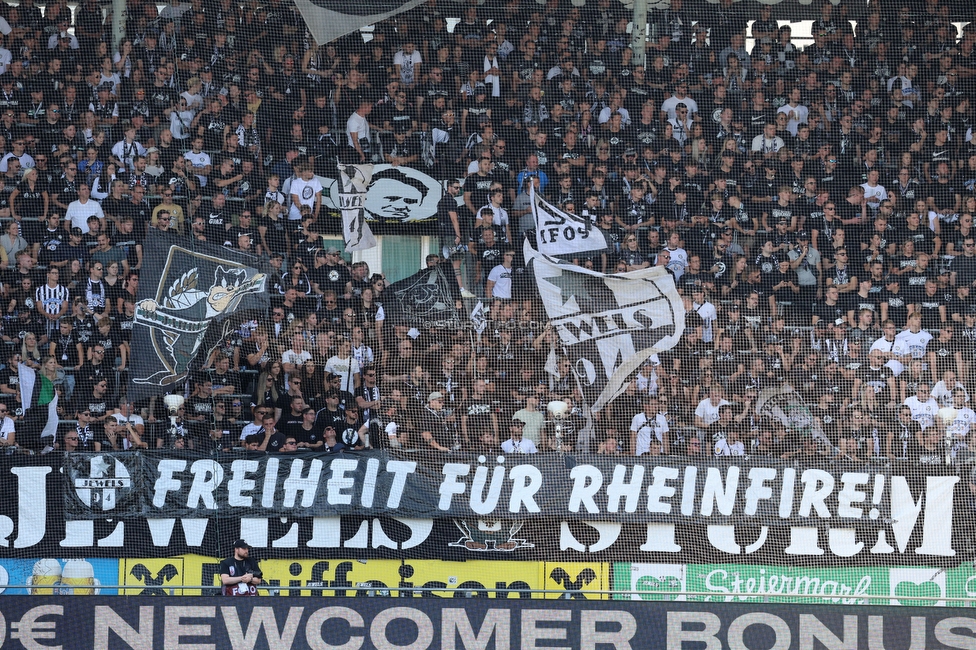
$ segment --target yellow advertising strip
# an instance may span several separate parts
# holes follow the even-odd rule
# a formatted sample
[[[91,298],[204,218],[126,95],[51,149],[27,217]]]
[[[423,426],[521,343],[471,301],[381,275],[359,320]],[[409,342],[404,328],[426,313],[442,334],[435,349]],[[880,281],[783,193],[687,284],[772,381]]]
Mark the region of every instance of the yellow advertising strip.
[[[610,563],[586,562],[544,562],[543,567],[545,579],[544,588],[548,590],[557,590],[562,589],[566,593],[546,593],[544,597],[552,599],[571,599],[604,600],[609,598],[609,594],[587,593],[610,590]]]
[[[605,599],[606,595],[588,592],[610,589],[610,563],[569,563],[472,560],[464,563],[432,560],[403,561],[383,559],[371,560],[286,560],[266,559],[259,562],[265,584],[259,593],[284,597],[314,596],[365,597],[385,596],[420,597],[422,592],[410,592],[412,588],[435,589],[425,596],[446,598],[485,597],[478,589],[513,590],[509,592],[488,592],[488,598],[523,598],[515,589],[566,590],[565,594],[546,594],[550,598]],[[167,558],[123,559],[119,561],[119,584],[141,588],[127,591],[127,595],[201,595],[201,589],[180,589],[181,585],[219,585],[218,570],[220,559],[195,555]],[[309,587],[306,589],[282,590],[277,587]]]
[[[414,588],[435,589],[424,594],[428,597],[449,598],[485,597],[478,589],[513,590],[488,593],[487,598],[520,598],[519,589],[544,589],[565,590],[565,594],[546,594],[548,598],[606,599],[606,595],[591,592],[610,589],[610,564],[598,562],[512,562],[493,560],[473,560],[466,562],[446,562],[438,560],[341,560],[259,560],[266,587],[258,593],[283,597],[313,596],[366,597],[375,596],[420,597],[423,592],[410,592]],[[128,595],[199,596],[201,589],[181,589],[182,585],[220,585],[218,570],[220,559],[197,554],[168,558],[131,558],[119,560],[119,584],[141,588],[127,591]],[[308,587],[308,589],[281,590],[277,587]]]

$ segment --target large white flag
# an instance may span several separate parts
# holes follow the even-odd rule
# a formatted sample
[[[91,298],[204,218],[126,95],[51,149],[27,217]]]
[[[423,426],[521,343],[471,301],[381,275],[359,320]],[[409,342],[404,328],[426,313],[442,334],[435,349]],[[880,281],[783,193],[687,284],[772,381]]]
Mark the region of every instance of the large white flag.
[[[358,165],[339,165],[341,189],[339,196],[340,209],[342,217],[344,245],[347,252],[366,250],[377,246],[375,238],[366,222],[364,207],[366,195],[373,176],[373,164],[360,164]]]
[[[573,371],[592,410],[597,411],[624,391],[627,380],[651,355],[668,350],[679,342],[684,329],[685,309],[672,277],[664,267],[653,267],[620,274],[604,274],[554,259],[533,250],[526,241],[524,245],[525,259],[531,261],[539,292],[551,325],[558,336],[558,344],[571,361]]]
[[[339,0],[296,0],[295,4],[305,21],[317,44],[323,45],[366,26],[371,25],[403,12],[407,11],[421,4],[424,0],[360,0],[352,2]]]
[[[607,249],[607,243],[602,231],[587,219],[567,213],[546,201],[535,193],[534,186],[530,183],[530,193],[533,216],[536,227],[536,241],[539,252],[551,256],[579,254]]]

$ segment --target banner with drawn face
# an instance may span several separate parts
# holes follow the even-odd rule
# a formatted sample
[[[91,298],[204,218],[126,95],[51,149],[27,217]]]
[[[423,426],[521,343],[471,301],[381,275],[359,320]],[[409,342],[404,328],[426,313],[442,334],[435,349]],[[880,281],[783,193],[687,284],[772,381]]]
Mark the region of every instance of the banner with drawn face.
[[[373,172],[361,205],[365,222],[373,232],[380,234],[406,234],[431,235],[436,233],[437,205],[443,194],[443,188],[440,182],[419,170],[408,167],[379,164],[372,167]],[[323,208],[339,217],[343,204],[342,196],[345,192],[341,184],[334,179],[321,178],[323,186]]]

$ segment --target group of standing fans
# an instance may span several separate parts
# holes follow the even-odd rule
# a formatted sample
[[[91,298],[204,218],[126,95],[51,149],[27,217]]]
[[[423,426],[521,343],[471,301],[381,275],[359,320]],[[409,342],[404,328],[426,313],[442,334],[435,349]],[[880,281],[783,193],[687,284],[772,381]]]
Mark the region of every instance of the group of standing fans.
[[[359,34],[316,45],[295,10],[280,0],[246,8],[228,0],[127,4],[127,34],[116,52],[107,45],[111,20],[93,0],[79,4],[0,6],[0,266],[4,266],[2,336],[10,347],[0,378],[0,446],[48,450],[118,450],[177,446],[204,450],[333,451],[371,447],[473,452],[530,453],[581,448],[608,454],[760,455],[820,462],[832,457],[901,459],[930,464],[972,455],[970,392],[976,351],[976,230],[976,155],[971,98],[976,80],[976,27],[952,24],[948,6],[933,0],[920,7],[872,2],[853,25],[845,4],[820,6],[811,43],[795,44],[764,5],[723,1],[702,12],[679,0],[651,13],[645,65],[634,64],[626,9],[612,0],[489,3],[483,6],[426,4],[374,26],[368,43]],[[570,359],[560,356],[521,253],[524,237],[536,244],[530,190],[602,233],[609,247],[566,260],[608,274],[662,265],[674,276],[689,313],[682,342],[644,363],[621,396],[589,419]],[[132,325],[147,229],[266,256],[272,269],[272,310],[224,341],[190,380],[175,432],[159,399],[133,404],[124,396]],[[491,314],[485,331],[420,330],[384,321],[385,277],[333,247],[339,223],[323,206],[323,179],[336,179],[337,163],[370,163],[420,171],[443,185],[432,234],[440,241],[423,264],[448,268],[467,307],[480,297]],[[831,444],[822,445],[756,413],[761,392],[785,385],[795,388]],[[42,407],[57,391],[63,423],[56,441],[22,429],[18,368],[23,363],[39,373]],[[568,417],[556,429],[546,410],[552,401],[565,401]],[[418,201],[400,196],[392,215],[407,215]]]

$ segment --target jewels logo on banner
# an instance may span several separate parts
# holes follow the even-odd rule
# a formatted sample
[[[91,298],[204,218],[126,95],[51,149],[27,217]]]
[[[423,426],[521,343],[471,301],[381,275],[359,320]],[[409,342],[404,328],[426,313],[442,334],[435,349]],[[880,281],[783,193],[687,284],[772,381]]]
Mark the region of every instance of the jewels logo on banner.
[[[545,597],[551,599],[555,598],[570,600],[604,600],[609,599],[609,594],[599,592],[608,592],[610,588],[610,563],[566,562],[544,562],[545,588],[549,590],[556,590],[558,593],[547,593]]]

